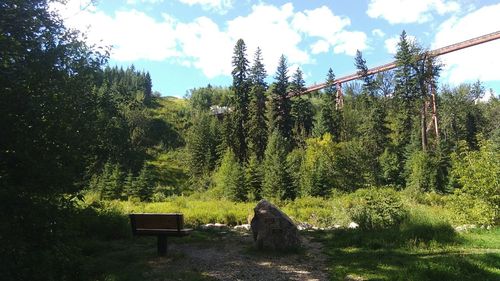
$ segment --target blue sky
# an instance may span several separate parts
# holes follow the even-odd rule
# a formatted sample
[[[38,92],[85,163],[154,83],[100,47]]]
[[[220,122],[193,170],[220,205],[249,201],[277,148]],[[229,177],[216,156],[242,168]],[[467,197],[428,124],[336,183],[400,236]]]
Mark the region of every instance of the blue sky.
[[[248,57],[251,62],[256,48],[261,47],[270,82],[274,74],[280,54],[287,56],[291,74],[298,66],[303,70],[307,85],[323,82],[330,66],[338,77],[355,72],[353,57],[357,49],[361,50],[370,68],[392,61],[399,34],[404,30],[424,46],[432,49],[441,47],[492,32],[500,30],[500,2],[490,0],[329,0],[291,1],[199,0],[68,0],[66,5],[53,4],[53,8],[60,13],[67,26],[84,31],[88,42],[102,46],[112,46],[110,64],[124,67],[134,64],[137,69],[150,71],[153,81],[153,89],[166,96],[184,96],[189,89],[208,85],[228,86],[232,83],[230,79],[232,50],[237,39],[242,38],[248,46]],[[479,79],[485,83],[487,89],[492,88],[497,96],[500,91],[500,55],[500,39],[469,49],[442,56],[441,60],[445,65],[440,83],[454,85]]]

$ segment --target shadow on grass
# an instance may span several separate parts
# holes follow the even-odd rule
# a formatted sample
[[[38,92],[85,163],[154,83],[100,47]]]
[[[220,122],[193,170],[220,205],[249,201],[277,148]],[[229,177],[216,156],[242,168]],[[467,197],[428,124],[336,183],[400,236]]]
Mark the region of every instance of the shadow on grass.
[[[446,224],[416,223],[410,224],[406,223],[398,228],[378,230],[336,230],[329,232],[319,232],[311,234],[313,238],[323,243],[329,258],[329,269],[332,280],[343,280],[348,274],[359,276],[366,280],[500,280],[500,256],[499,252],[493,253],[481,252],[466,243],[464,238],[456,233],[451,226]]]

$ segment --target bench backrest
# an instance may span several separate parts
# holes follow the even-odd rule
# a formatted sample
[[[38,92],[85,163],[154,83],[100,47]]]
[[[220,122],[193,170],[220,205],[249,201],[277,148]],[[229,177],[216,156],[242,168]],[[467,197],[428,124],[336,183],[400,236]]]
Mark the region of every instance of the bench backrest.
[[[138,229],[175,229],[179,231],[184,228],[183,214],[178,213],[158,214],[144,214],[129,214],[133,233]]]

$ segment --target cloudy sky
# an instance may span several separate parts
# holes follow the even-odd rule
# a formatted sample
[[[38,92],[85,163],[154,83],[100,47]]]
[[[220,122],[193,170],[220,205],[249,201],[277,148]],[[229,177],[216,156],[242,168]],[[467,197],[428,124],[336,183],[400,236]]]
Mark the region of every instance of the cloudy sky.
[[[231,59],[234,43],[241,37],[248,46],[248,57],[251,61],[256,48],[261,47],[267,72],[272,80],[280,54],[285,54],[292,70],[299,67],[304,71],[306,84],[322,83],[330,66],[338,77],[355,72],[353,57],[357,49],[361,50],[370,68],[393,60],[399,35],[403,29],[430,50],[500,30],[500,2],[492,0],[328,0],[291,1],[271,0],[262,1],[234,0],[68,0],[66,5],[53,5],[69,27],[85,31],[88,43],[112,47],[110,65],[126,66],[134,64],[137,69],[150,71],[153,81],[153,88],[163,95],[182,96],[190,89],[210,85],[230,86]],[[445,65],[440,82],[454,85],[479,79],[498,94],[500,90],[500,39],[465,50],[442,56],[441,60]]]

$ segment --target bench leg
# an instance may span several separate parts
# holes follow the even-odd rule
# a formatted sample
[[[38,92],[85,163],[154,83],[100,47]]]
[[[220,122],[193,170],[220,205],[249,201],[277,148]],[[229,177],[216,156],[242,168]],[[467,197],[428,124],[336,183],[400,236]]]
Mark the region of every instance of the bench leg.
[[[167,236],[165,235],[158,235],[157,247],[158,255],[161,256],[165,256],[167,252]]]

